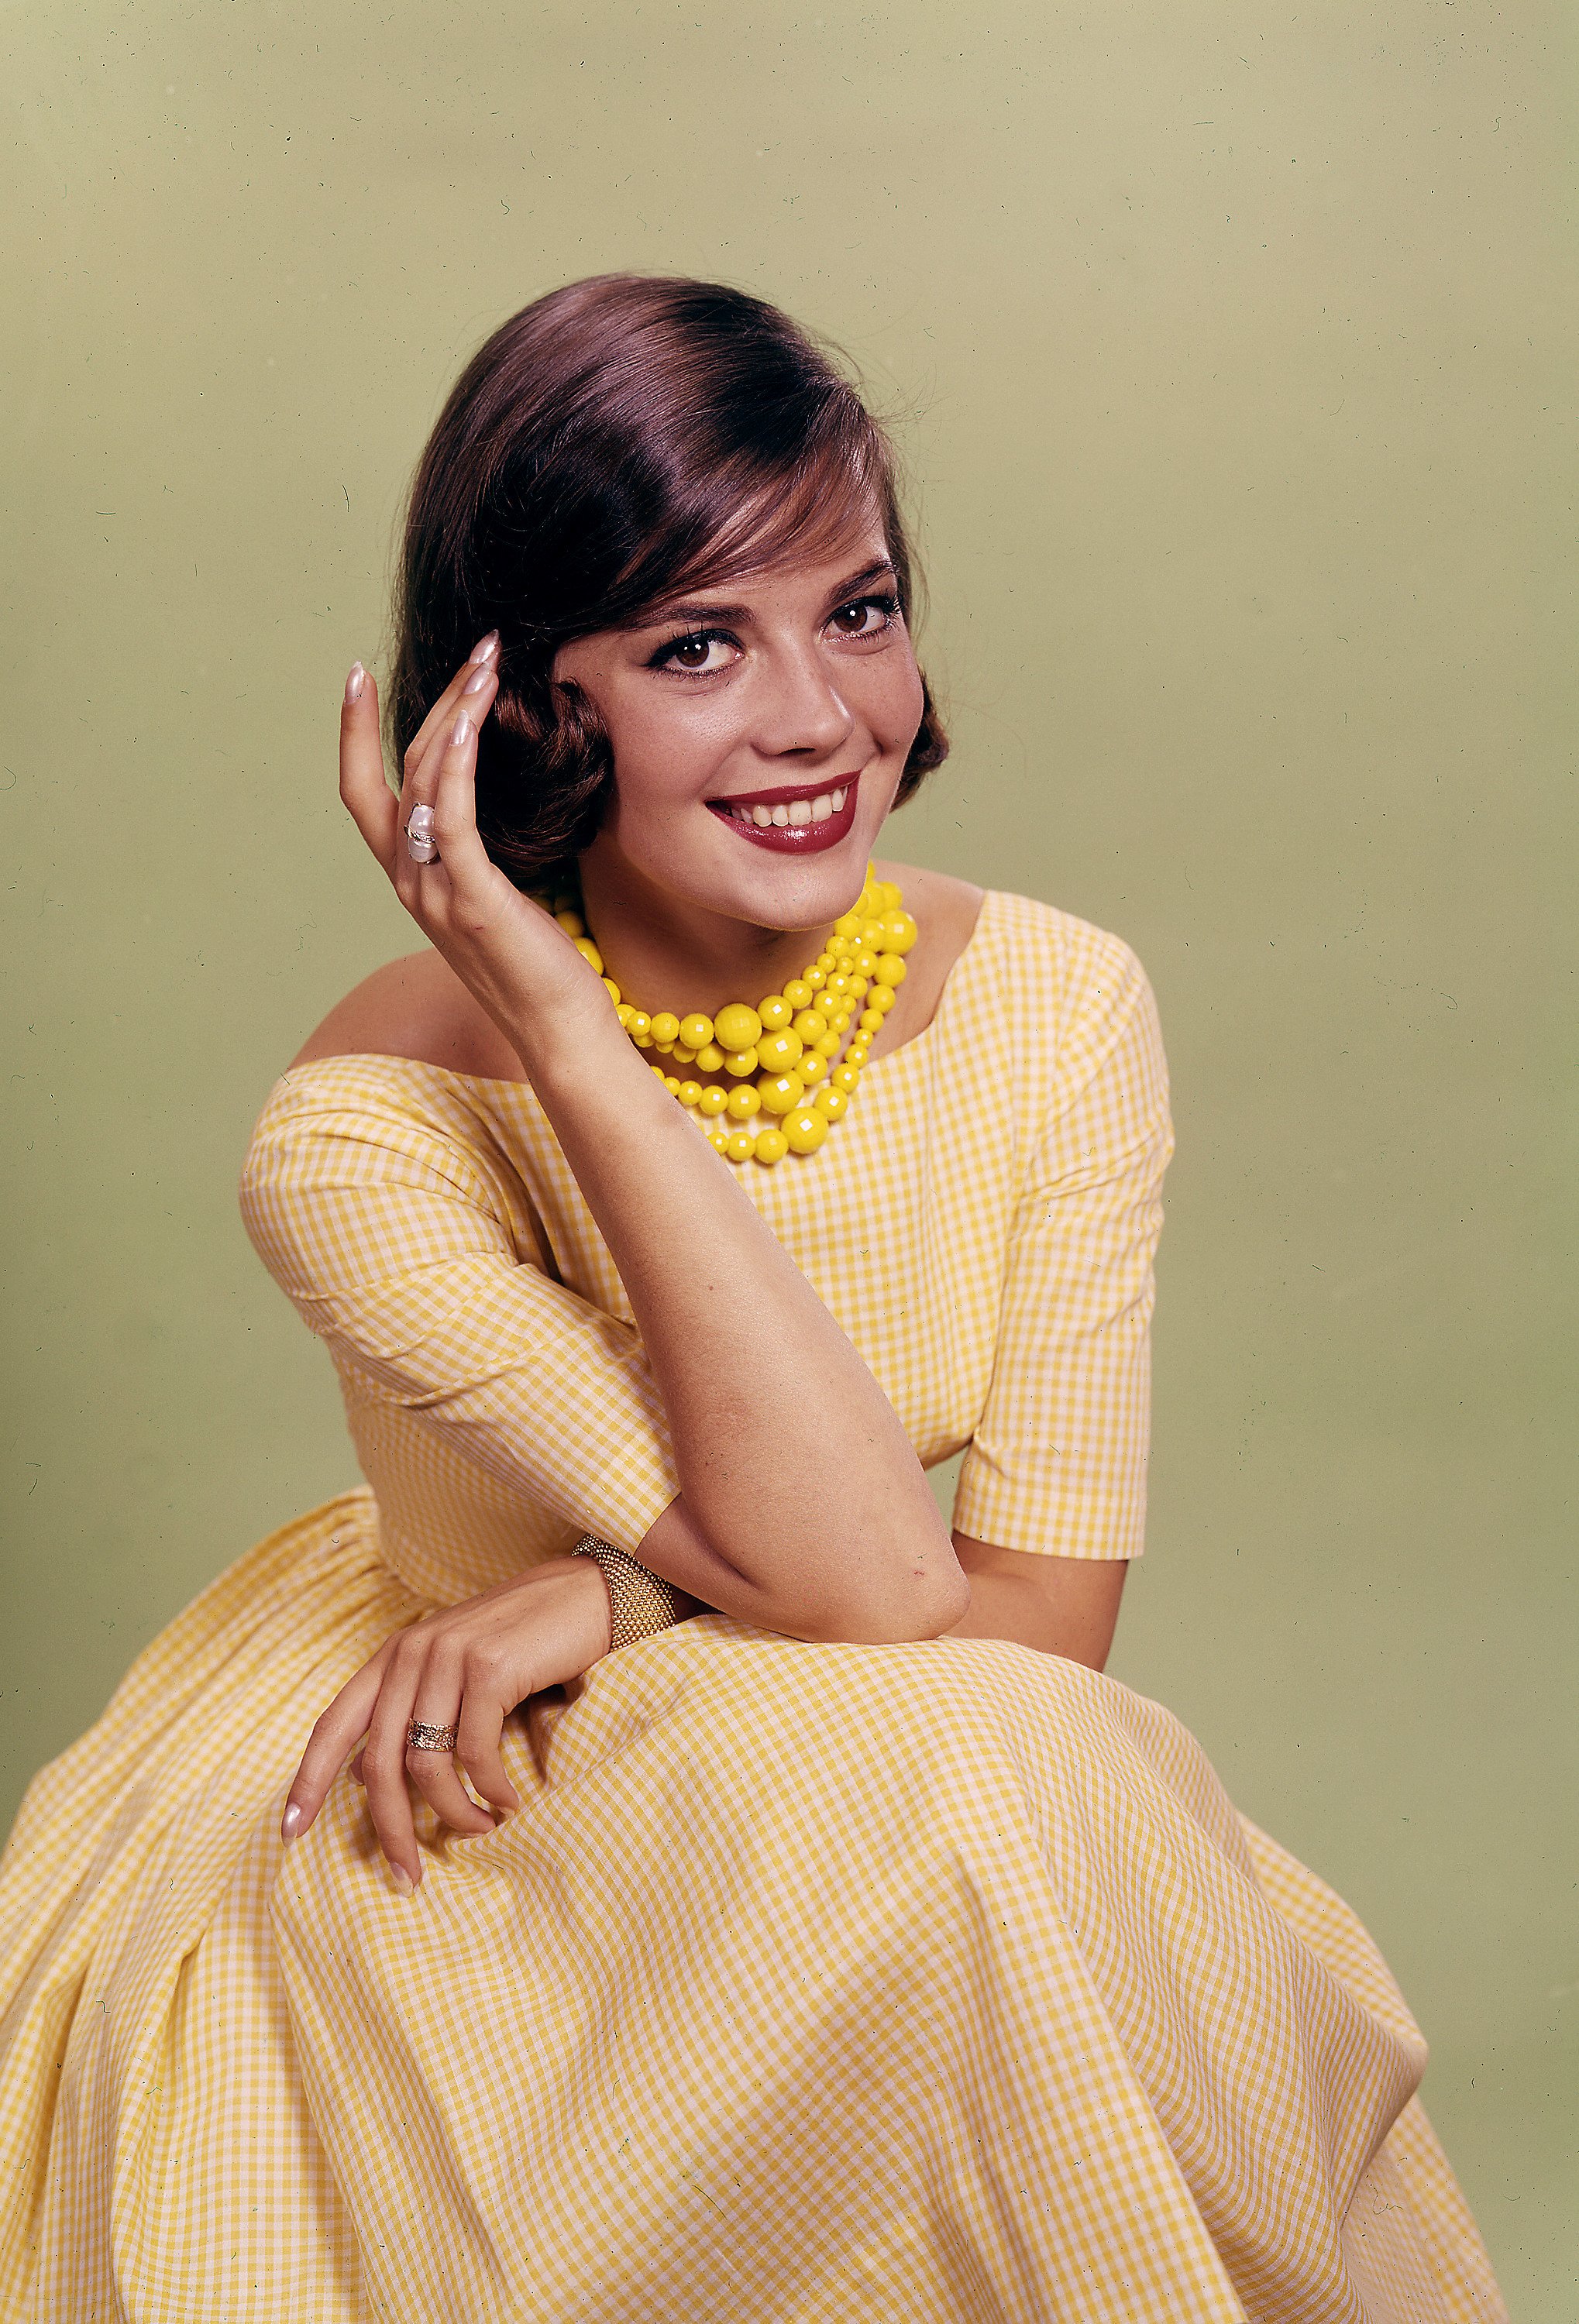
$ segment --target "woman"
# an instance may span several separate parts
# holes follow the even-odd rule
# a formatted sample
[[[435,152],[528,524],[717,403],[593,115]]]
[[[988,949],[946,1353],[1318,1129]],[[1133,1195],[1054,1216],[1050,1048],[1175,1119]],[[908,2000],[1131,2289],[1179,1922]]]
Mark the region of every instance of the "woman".
[[[340,1497],[242,1559],[143,1655],[98,1726],[34,1785],[5,1879],[5,2318],[798,2319],[1459,2319],[1502,2313],[1475,2231],[1413,2096],[1425,2051],[1382,1962],[1343,1904],[1235,1813],[1177,1722],[1100,1674],[1141,1524],[1152,1256],[1170,1130],[1150,995],[1122,944],[1044,905],[870,858],[882,823],[946,749],[910,644],[911,570],[886,447],[851,389],[780,314],[716,286],[615,277],[569,286],[506,324],[459,381],[418,473],[407,528],[390,721],[404,781],[385,785],[374,680],[356,665],[342,713],[342,797],[432,949],[380,971],[330,1014],[269,1098],[247,1162],[243,1204],[260,1253],[335,1357],[368,1489]],[[951,1539],[923,1470],[965,1447]]]

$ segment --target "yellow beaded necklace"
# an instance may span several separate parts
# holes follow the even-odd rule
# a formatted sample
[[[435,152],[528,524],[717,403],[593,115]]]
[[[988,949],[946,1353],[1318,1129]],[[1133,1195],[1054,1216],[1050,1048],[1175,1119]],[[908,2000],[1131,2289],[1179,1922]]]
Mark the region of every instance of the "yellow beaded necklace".
[[[753,1006],[730,1002],[713,1019],[699,1012],[679,1019],[668,1010],[648,1015],[623,1000],[570,894],[539,897],[603,978],[631,1040],[705,1076],[725,1072],[729,1082],[680,1076],[655,1061],[651,1069],[703,1126],[715,1149],[734,1163],[777,1164],[788,1152],[811,1154],[850,1106],[869,1048],[907,973],[905,958],[919,933],[896,883],[877,880],[869,865],[866,885],[854,908],[836,921],[825,948],[798,978]]]

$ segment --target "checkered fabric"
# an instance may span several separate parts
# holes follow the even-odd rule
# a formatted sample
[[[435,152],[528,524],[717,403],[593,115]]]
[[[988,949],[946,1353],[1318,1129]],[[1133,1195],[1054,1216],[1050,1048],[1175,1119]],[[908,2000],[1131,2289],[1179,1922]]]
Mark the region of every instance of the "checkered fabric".
[[[610,1655],[567,1701],[540,1699],[506,1733],[522,1811],[498,1831],[464,1840],[421,1821],[427,1873],[414,1900],[394,1893],[349,1779],[290,1852],[276,1836],[281,1801],[313,1716],[392,1629],[591,1531],[633,1549],[676,1486],[662,1416],[617,1278],[529,1089],[365,1056],[313,1063],[278,1086],[258,1126],[243,1197],[259,1250],[335,1357],[368,1486],[312,1512],[237,1562],[140,1656],[97,1726],[35,1781],[0,1869],[0,2317],[7,2324],[1460,2324],[1504,2315],[1472,2223],[1415,2098],[1424,2045],[1367,1934],[1333,1892],[1234,1814],[1196,1746],[1166,1711],[1076,1665],[998,1641],[809,1646],[715,1615]],[[1130,1556],[1140,1549],[1151,1259],[1168,1134],[1161,1056],[1144,978],[1115,939],[1026,899],[993,894],[927,1033],[866,1072],[859,1102],[819,1151],[743,1180],[872,1365],[928,1462],[968,1444],[956,1521],[977,1538],[1072,1556]]]

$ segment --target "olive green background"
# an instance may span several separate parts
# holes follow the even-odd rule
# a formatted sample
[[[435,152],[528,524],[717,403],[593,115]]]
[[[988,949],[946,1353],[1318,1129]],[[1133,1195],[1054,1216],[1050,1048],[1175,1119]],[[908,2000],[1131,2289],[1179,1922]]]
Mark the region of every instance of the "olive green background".
[[[1351,1897],[1381,1941],[1434,2044],[1427,2092],[1521,2319],[1569,2318],[1579,2265],[1573,2168],[1578,1998],[1565,1191],[1557,1062],[1571,1007],[1572,824],[1563,660],[1570,240],[1564,175],[1568,11],[1533,5],[1071,5],[626,0],[577,6],[35,5],[7,12],[5,82],[24,138],[5,193],[7,703],[1,754],[8,940],[5,1760],[12,1791],[93,1718],[134,1652],[226,1561],[354,1474],[328,1365],[252,1257],[233,1200],[248,1126],[274,1074],[336,996],[412,938],[334,800],[335,711],[345,667],[380,647],[392,518],[410,467],[459,363],[505,314],[564,278],[618,265],[718,275],[764,292],[844,344],[900,431],[932,586],[926,658],[950,708],[955,756],[891,834],[893,852],[1049,899],[1123,933],[1157,984],[1175,1077],[1179,1142],[1161,1265],[1151,1555],[1132,1581],[1114,1667],[1194,1726],[1239,1801]]]

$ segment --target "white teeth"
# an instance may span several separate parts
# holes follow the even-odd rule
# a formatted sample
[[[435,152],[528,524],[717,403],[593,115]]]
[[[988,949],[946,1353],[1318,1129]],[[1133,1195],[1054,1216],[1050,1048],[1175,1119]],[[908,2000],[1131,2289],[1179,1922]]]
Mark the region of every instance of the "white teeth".
[[[768,826],[773,821],[773,811],[766,806],[759,804],[751,809],[752,819],[759,826]]]
[[[806,799],[798,799],[790,803],[787,819],[791,825],[799,826],[809,825],[813,816],[813,805]]]
[[[833,812],[836,813],[842,811],[848,793],[845,788],[835,789],[831,796]]]
[[[772,807],[771,814],[771,820],[773,825],[781,827],[788,825],[790,819],[789,808],[783,804],[780,803]]]
[[[813,801],[810,811],[811,819],[816,823],[827,819],[834,812],[830,795],[820,795]]]

